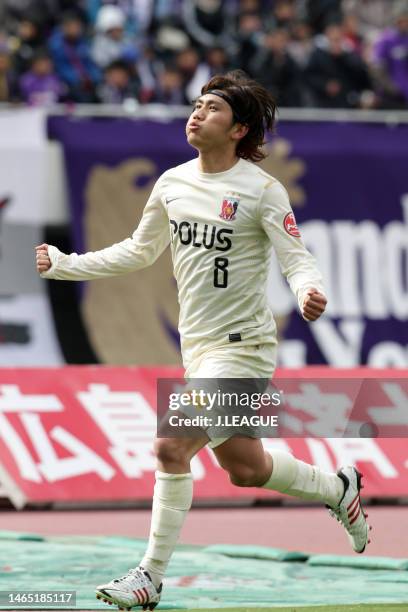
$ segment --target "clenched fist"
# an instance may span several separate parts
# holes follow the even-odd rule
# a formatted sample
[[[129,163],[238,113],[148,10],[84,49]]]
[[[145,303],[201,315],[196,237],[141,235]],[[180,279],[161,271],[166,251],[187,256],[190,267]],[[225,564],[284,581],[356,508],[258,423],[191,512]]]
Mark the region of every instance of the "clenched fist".
[[[48,244],[43,244],[35,247],[36,255],[36,265],[38,273],[46,272],[51,266],[51,261],[48,254]]]
[[[314,288],[312,288],[307,291],[306,296],[303,302],[302,313],[303,318],[309,321],[315,321],[322,315],[326,308],[327,300],[325,296]]]

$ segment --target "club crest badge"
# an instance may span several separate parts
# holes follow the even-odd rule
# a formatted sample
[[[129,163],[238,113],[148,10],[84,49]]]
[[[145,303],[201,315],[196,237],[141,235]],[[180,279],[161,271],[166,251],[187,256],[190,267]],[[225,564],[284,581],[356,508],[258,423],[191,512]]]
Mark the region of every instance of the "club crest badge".
[[[235,220],[238,207],[239,203],[239,198],[233,195],[227,195],[229,196],[224,196],[222,204],[222,208],[219,217],[222,219],[231,221]]]
[[[296,222],[293,212],[288,212],[285,217],[283,224],[286,232],[292,236],[300,238],[299,237],[301,236],[298,228]]]

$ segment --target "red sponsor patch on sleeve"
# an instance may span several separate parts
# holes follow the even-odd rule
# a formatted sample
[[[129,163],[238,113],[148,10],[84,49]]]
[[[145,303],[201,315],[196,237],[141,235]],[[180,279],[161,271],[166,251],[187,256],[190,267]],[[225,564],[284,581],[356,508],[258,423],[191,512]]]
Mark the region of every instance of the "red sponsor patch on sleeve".
[[[288,212],[284,218],[283,225],[286,232],[292,236],[300,238],[301,237],[300,232],[297,226],[295,218],[293,212]]]

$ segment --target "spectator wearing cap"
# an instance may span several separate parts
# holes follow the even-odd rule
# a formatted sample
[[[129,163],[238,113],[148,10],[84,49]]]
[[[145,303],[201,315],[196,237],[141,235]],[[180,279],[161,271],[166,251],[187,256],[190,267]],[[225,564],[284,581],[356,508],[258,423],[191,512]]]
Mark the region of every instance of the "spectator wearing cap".
[[[97,16],[96,25],[96,35],[93,41],[91,53],[93,60],[102,69],[118,59],[133,64],[137,61],[138,53],[136,43],[133,39],[125,35],[124,29],[126,18],[124,12],[117,6],[107,5],[101,8]]]
[[[367,68],[359,56],[348,48],[344,41],[342,27],[336,23],[326,26],[323,46],[315,48],[310,58],[306,73],[307,81],[313,95],[314,106],[326,108],[344,108],[361,107],[363,100],[365,106],[372,89],[372,85]]]
[[[32,59],[30,70],[23,75],[19,81],[20,92],[23,100],[30,105],[35,106],[46,106],[57,103],[61,98],[65,90],[61,82],[55,73],[52,61],[50,56],[46,50],[38,50]]]
[[[408,0],[404,0],[397,3],[394,9],[393,19],[394,23],[392,28],[384,32],[377,42],[374,48],[374,67],[380,93],[384,107],[405,108],[408,106]]]
[[[84,25],[80,18],[74,13],[67,13],[63,15],[61,25],[56,28],[49,41],[49,48],[58,76],[69,88],[68,98],[75,102],[95,102],[95,87],[100,78],[100,71],[91,58],[89,45],[84,33]]]
[[[12,68],[11,55],[7,45],[2,41],[0,44],[0,102],[15,102],[19,100],[17,79],[16,75]]]
[[[139,35],[143,32],[144,26],[148,26],[153,8],[153,0],[86,0],[87,17],[92,26],[95,27],[101,10],[104,6],[114,6],[119,8],[125,16],[125,20],[124,27],[127,34],[132,36]],[[144,16],[145,23],[140,23],[140,18]]]

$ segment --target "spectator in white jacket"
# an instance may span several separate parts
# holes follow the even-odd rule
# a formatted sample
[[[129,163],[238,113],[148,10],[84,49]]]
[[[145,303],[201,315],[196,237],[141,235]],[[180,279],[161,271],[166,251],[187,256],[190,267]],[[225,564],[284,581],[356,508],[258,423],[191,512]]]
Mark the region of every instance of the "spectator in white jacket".
[[[95,26],[96,32],[92,47],[92,57],[94,61],[100,68],[104,69],[113,62],[117,60],[121,60],[133,65],[136,61],[139,54],[137,45],[135,40],[125,34],[124,30],[126,18],[124,12],[120,7],[112,5],[105,5],[99,10]]]

